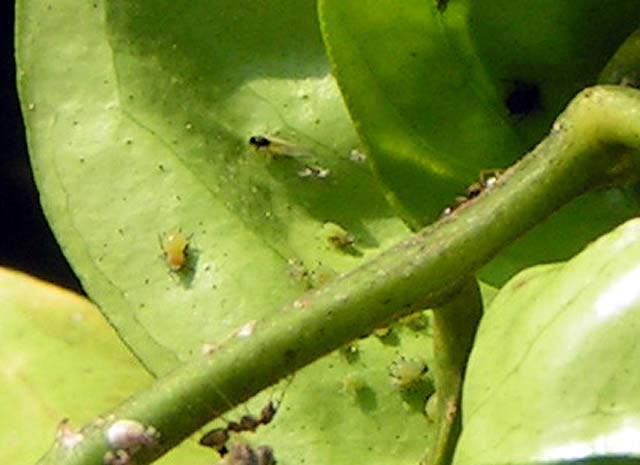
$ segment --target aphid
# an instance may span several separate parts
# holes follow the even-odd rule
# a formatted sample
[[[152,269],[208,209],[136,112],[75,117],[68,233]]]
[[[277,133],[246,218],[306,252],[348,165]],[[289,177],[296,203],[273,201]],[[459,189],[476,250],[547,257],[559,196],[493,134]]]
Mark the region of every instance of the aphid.
[[[354,246],[356,241],[355,236],[337,224],[330,222],[328,222],[323,225],[323,229],[327,232],[326,240],[335,248],[343,252],[349,253],[353,253],[356,251]]]
[[[80,433],[74,430],[71,426],[68,418],[65,418],[59,423],[56,434],[56,437],[58,441],[64,448],[68,449],[72,449],[78,445],[84,438],[83,434]]]
[[[324,168],[319,166],[315,166],[307,165],[302,169],[297,172],[299,178],[309,178],[322,179],[327,178],[331,174],[331,170],[328,168]]]
[[[258,151],[265,151],[274,158],[291,157],[299,157],[309,155],[308,151],[298,145],[281,139],[270,136],[258,135],[249,137],[249,144],[253,146]]]
[[[232,445],[228,455],[227,455],[222,462],[226,465],[259,465],[258,457],[255,451],[248,444],[242,443],[237,443]]]
[[[427,366],[423,361],[412,359],[407,359],[403,357],[392,363],[389,371],[392,379],[392,385],[397,388],[401,389],[405,389],[411,386],[421,379],[423,375],[429,370]]]
[[[453,205],[448,207],[442,212],[441,217],[445,217],[448,216],[471,199],[478,197],[481,193],[494,187],[502,170],[482,170],[480,174],[479,181],[475,182],[466,188],[464,196],[457,196]]]
[[[159,434],[156,429],[150,426],[146,426],[134,420],[123,419],[117,421],[110,425],[105,434],[108,442],[112,449],[122,449],[130,452],[136,450],[141,447],[158,447],[158,442]]]
[[[362,164],[366,162],[367,158],[366,154],[361,151],[357,149],[352,149],[349,155],[350,162],[351,161],[358,164]]]
[[[103,465],[132,465],[133,463],[132,459],[128,452],[125,450],[120,449],[120,450],[106,452],[103,457]]]
[[[328,236],[327,240],[335,247],[338,249],[343,250],[350,248],[354,245],[356,241],[355,237],[351,233],[345,232],[341,232]]]
[[[276,461],[273,450],[270,446],[264,445],[259,446],[254,449],[246,443],[238,443],[231,446],[229,454],[225,457],[221,463],[225,465],[275,465]]]
[[[275,465],[276,461],[275,456],[273,450],[270,446],[265,445],[261,445],[256,448],[256,453],[258,461],[258,465]]]
[[[339,353],[345,358],[348,363],[352,363],[358,360],[360,354],[359,349],[357,345],[353,343],[350,343],[343,346],[339,349]]]
[[[512,82],[512,89],[507,97],[505,98],[504,103],[510,114],[520,118],[525,117],[541,108],[541,96],[540,89],[536,83],[529,83],[517,79]]]
[[[216,428],[203,435],[200,440],[198,444],[215,449],[223,457],[228,451],[226,444],[229,439],[229,433],[227,428]]]
[[[239,422],[232,421],[228,422],[226,427],[222,428],[217,428],[210,431],[203,435],[199,442],[201,445],[215,449],[223,457],[228,451],[226,444],[229,438],[231,432],[239,433],[244,432],[255,432],[260,425],[268,425],[273,419],[277,412],[277,406],[273,401],[269,401],[262,409],[259,417],[250,414],[242,416]]]
[[[204,446],[213,448],[219,452],[220,456],[225,456],[229,451],[226,446],[226,444],[230,437],[231,432],[239,433],[244,432],[255,432],[260,425],[266,425],[272,422],[278,410],[278,407],[281,402],[288,387],[294,379],[292,375],[288,380],[281,395],[279,400],[275,402],[271,400],[262,408],[259,417],[252,415],[246,415],[242,416],[239,422],[229,421],[225,427],[213,429],[200,438],[200,444]]]
[[[358,375],[352,374],[347,374],[342,380],[340,384],[340,390],[344,393],[354,398],[357,398],[359,393],[363,390],[367,388],[368,385],[364,379]]]
[[[436,422],[438,418],[438,396],[437,392],[429,396],[425,404],[425,408],[424,412],[428,419],[433,422]]]
[[[180,232],[168,234],[162,242],[162,248],[165,254],[165,259],[167,264],[171,271],[178,272],[184,267],[187,261],[188,239]]]
[[[379,338],[384,338],[390,335],[392,331],[392,330],[391,326],[380,326],[382,327],[375,328],[372,332],[373,335]]]

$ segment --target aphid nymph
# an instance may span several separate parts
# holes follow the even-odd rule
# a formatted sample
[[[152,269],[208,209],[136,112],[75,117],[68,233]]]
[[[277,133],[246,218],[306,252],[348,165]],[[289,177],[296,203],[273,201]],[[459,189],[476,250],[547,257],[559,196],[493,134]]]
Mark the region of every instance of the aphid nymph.
[[[423,375],[429,370],[427,366],[423,361],[412,359],[408,359],[401,357],[392,364],[390,368],[390,375],[392,379],[392,385],[400,389],[404,389],[413,385],[421,379]]]
[[[162,242],[162,247],[165,254],[165,259],[167,264],[171,271],[178,272],[184,267],[187,261],[187,257],[188,241],[184,234],[180,232],[168,234]]]

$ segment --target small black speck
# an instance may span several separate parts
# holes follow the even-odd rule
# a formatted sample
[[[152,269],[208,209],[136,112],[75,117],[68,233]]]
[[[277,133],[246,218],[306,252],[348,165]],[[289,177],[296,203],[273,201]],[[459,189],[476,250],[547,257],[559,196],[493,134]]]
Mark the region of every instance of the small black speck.
[[[510,114],[517,117],[525,117],[538,110],[541,108],[541,95],[539,86],[534,83],[529,83],[519,80],[514,80],[512,84],[512,88],[508,96],[505,98],[504,103]]]
[[[437,0],[437,4],[436,5],[439,12],[442,13],[446,10],[449,0]]]

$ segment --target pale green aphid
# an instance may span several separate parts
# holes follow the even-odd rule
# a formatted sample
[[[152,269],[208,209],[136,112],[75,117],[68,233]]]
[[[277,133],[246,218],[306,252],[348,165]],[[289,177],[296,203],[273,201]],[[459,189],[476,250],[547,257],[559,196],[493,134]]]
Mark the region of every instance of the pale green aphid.
[[[428,369],[427,365],[422,361],[414,359],[407,359],[402,357],[391,364],[390,371],[390,375],[392,379],[392,385],[397,388],[402,389],[408,388],[421,379]]]
[[[436,422],[438,418],[438,397],[437,392],[430,396],[427,400],[425,404],[425,414],[430,421]]]
[[[358,375],[354,374],[348,374],[342,379],[341,386],[341,391],[346,394],[354,398],[357,398],[359,392],[367,387],[367,382],[363,378]]]

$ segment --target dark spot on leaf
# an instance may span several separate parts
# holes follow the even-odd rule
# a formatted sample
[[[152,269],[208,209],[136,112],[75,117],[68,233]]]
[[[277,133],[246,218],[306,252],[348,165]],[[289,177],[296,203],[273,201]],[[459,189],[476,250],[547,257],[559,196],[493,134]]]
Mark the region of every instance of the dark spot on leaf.
[[[534,83],[529,83],[519,80],[514,80],[512,84],[512,88],[504,103],[510,114],[517,117],[525,117],[541,108],[541,95],[539,86]]]

